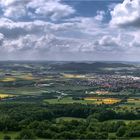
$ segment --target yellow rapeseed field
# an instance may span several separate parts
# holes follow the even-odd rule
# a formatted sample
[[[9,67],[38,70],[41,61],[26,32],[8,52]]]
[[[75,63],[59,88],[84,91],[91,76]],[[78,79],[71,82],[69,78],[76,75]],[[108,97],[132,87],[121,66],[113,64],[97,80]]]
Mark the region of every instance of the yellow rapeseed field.
[[[99,98],[91,97],[87,97],[83,100],[85,100],[89,101],[87,100],[92,101],[96,101],[96,104],[112,104],[122,101],[120,99],[114,98]]]
[[[115,98],[105,98],[107,99],[103,99],[103,103],[106,104],[112,104],[120,102],[122,100]]]

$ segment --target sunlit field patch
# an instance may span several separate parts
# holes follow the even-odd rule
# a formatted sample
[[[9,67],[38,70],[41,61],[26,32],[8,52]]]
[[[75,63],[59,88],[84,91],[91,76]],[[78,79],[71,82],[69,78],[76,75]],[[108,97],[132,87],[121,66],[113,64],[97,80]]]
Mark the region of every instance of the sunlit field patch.
[[[9,97],[13,97],[15,95],[7,94],[0,94],[0,99],[6,98]]]
[[[49,81],[53,79],[51,78],[42,78],[44,79],[40,79],[40,81]]]
[[[85,78],[85,75],[73,74],[62,74],[64,78]]]
[[[89,101],[96,101],[96,104],[112,104],[120,102],[122,100],[115,98],[99,98],[91,97],[88,97],[84,98],[84,100]]]
[[[68,121],[68,122],[73,120],[80,121],[87,121],[83,118],[73,117],[58,117],[60,118],[56,118],[56,122],[64,121]]]
[[[110,94],[110,92],[106,91],[102,91],[98,90],[94,93],[101,95],[108,94]]]
[[[25,75],[20,75],[22,76],[18,77],[24,80],[34,80],[35,78],[31,75],[33,74],[23,74]]]
[[[91,97],[87,97],[85,98],[84,99],[84,100],[91,101],[98,101],[98,98]]]
[[[138,98],[130,98],[126,100],[129,102],[138,101],[140,102],[140,99]]]
[[[12,77],[7,77],[1,80],[3,82],[12,82],[16,81],[16,78]]]
[[[35,78],[31,76],[26,76],[22,78],[25,80],[33,80]]]
[[[103,99],[103,103],[106,104],[112,104],[117,103],[121,101],[120,99],[112,98],[106,98],[108,99]]]

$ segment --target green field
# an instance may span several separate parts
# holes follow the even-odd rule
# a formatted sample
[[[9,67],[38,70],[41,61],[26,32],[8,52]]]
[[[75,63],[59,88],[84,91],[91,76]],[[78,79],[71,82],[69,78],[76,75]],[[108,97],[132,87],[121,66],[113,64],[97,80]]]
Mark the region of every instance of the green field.
[[[66,97],[59,100],[57,99],[45,99],[44,102],[47,102],[51,104],[71,104],[75,103],[86,104],[94,104],[97,102],[95,101],[91,100],[93,101],[89,100],[90,101],[84,100],[73,100],[72,97]]]
[[[35,87],[18,87],[16,88],[6,88],[0,89],[0,93],[10,94],[19,95],[39,95],[44,92],[49,91],[47,89],[42,87],[43,88]]]
[[[139,108],[140,106],[140,100],[130,100],[132,101],[128,100],[127,102],[121,105],[120,106],[120,107],[127,108]]]

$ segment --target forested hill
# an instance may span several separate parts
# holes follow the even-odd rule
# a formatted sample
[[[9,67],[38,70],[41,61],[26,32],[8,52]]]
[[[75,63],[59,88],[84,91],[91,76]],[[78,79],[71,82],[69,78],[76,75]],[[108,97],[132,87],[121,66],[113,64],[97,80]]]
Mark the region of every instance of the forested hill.
[[[74,62],[68,62],[70,63],[57,64],[53,65],[53,69],[57,70],[61,70],[72,71],[70,70],[74,71],[72,70],[81,71],[88,71],[101,70],[103,68],[118,68],[122,67],[120,68],[130,67],[134,67],[134,66],[130,64],[119,63],[115,63],[111,62],[113,63],[109,62],[111,63],[105,62],[95,62],[91,63],[81,62],[82,63]]]

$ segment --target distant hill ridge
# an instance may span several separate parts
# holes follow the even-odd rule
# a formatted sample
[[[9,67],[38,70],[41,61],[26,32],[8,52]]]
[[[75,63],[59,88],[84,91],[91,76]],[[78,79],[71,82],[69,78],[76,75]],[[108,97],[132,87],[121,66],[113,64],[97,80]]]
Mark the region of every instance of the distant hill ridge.
[[[56,64],[52,67],[56,70],[90,70],[88,71],[97,70],[103,68],[111,68],[126,67],[134,67],[133,65],[129,64],[119,63],[99,62],[91,62],[87,63],[83,62],[68,62],[70,63]]]

